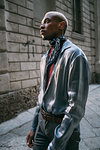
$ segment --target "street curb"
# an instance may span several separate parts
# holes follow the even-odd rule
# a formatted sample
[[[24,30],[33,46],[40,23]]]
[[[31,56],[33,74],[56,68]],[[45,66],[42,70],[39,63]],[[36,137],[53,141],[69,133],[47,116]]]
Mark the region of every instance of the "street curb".
[[[7,121],[0,124],[0,136],[5,134],[14,129],[21,126],[26,123],[32,120],[33,120],[34,114],[36,107],[35,107],[33,108],[32,108],[26,111],[21,113],[16,117],[13,119]]]

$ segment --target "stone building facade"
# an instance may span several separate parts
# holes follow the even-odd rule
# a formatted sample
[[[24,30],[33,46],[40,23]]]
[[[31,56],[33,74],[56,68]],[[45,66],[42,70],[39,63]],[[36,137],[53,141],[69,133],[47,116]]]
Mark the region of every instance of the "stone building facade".
[[[48,47],[48,42],[41,39],[39,32],[39,28],[41,20],[46,11],[55,10],[61,12],[68,18],[69,24],[68,29],[66,35],[70,40],[76,44],[84,51],[87,56],[92,69],[92,78],[91,82],[96,82],[100,83],[100,35],[98,34],[100,30],[99,26],[100,26],[100,0],[0,0],[0,122],[7,120],[13,117],[22,111],[23,111],[34,106],[36,102],[37,98],[40,80],[40,75],[39,66],[42,55],[47,51]]]

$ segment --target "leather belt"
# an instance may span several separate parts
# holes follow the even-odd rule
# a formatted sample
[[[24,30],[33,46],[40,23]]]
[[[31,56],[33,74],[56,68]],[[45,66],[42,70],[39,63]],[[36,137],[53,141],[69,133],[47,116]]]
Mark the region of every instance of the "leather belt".
[[[60,124],[61,123],[64,116],[64,114],[59,115],[55,115],[47,113],[44,109],[41,108],[41,112],[43,119],[47,121],[59,123]]]

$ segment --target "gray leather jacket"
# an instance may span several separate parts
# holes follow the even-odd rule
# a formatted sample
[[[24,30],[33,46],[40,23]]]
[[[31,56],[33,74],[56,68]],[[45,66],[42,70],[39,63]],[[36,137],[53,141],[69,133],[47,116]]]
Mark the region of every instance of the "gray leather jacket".
[[[40,93],[38,99],[38,103],[39,107],[37,107],[37,112],[33,122],[33,130],[35,130],[37,124],[37,120],[38,112],[40,107],[43,106],[46,111],[51,113],[54,114],[65,114],[61,124],[60,125],[56,127],[53,141],[49,144],[48,150],[59,150],[64,149],[66,143],[70,137],[74,129],[78,126],[81,119],[84,115],[86,102],[88,93],[88,89],[89,77],[90,71],[87,59],[85,55],[82,50],[71,42],[71,41],[67,40],[63,45],[61,52],[54,67],[48,86],[46,90],[45,91],[46,77],[46,72],[45,74],[46,66],[47,54],[46,54],[42,57],[40,65],[41,79]]]

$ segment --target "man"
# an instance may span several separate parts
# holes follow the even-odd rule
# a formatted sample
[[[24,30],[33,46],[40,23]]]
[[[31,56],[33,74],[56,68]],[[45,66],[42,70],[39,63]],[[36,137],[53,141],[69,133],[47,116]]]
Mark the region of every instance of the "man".
[[[40,33],[43,39],[50,41],[50,48],[46,54],[42,57],[40,66],[41,78],[41,82],[40,91],[38,99],[38,104],[33,122],[32,129],[29,133],[27,137],[27,145],[34,150],[79,150],[79,145],[80,137],[79,124],[81,119],[84,115],[86,102],[88,93],[89,71],[89,66],[85,55],[82,50],[75,45],[64,36],[66,29],[68,25],[68,22],[65,16],[61,13],[54,11],[46,13],[41,23],[40,28]]]

